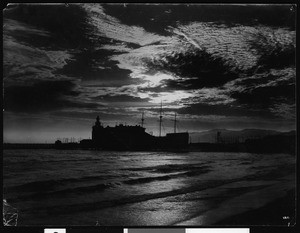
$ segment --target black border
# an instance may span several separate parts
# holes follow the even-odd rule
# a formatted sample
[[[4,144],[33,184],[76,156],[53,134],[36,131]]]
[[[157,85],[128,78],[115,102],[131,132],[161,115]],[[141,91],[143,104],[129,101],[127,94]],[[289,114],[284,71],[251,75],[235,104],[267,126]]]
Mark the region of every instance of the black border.
[[[137,228],[135,229],[153,228],[157,229],[162,228],[169,228],[167,229],[176,228],[182,229],[193,228],[216,228],[220,229],[233,228],[249,228],[251,233],[278,233],[276,232],[285,233],[285,232],[290,233],[299,232],[298,212],[299,206],[299,202],[298,181],[297,177],[299,165],[298,156],[299,140],[296,140],[297,144],[296,165],[296,179],[297,183],[296,188],[296,224],[293,226],[255,226],[251,225],[231,226],[224,226],[220,225],[216,226],[167,226],[118,226],[67,226],[69,225],[61,226],[26,226],[4,227],[2,222],[1,224],[1,232],[10,233],[44,233],[44,228],[66,229],[66,233],[72,233],[73,228],[77,230],[76,233],[80,230],[83,233],[94,233],[98,232],[109,233],[123,233],[124,228],[130,229]],[[296,6],[296,39],[297,37],[297,32],[299,29],[298,16],[297,12],[299,12],[300,4],[297,4],[297,0],[239,0],[231,1],[233,0],[200,0],[196,1],[188,0],[166,0],[162,1],[152,0],[127,0],[123,1],[119,0],[115,1],[101,0],[103,1],[92,1],[99,3],[158,3],[162,4],[167,3],[179,3],[218,4],[292,4]],[[79,3],[81,2],[88,3],[92,2],[78,1],[68,1],[66,2],[49,0],[47,1],[43,0],[39,1],[32,0],[21,1],[15,0],[9,1],[5,0],[1,1],[2,9],[2,26],[3,24],[3,11],[9,3]],[[298,91],[299,89],[297,83],[298,76],[297,67],[299,67],[297,57],[300,48],[296,46],[296,120],[296,136],[298,139],[299,125],[299,115],[297,105],[299,103],[300,99]],[[3,32],[2,34],[2,47],[1,51],[2,67],[3,65]],[[1,178],[1,186],[3,190],[3,170],[2,168]],[[3,98],[3,80],[1,83],[1,95]],[[2,121],[1,127],[3,132],[3,112],[1,114]],[[1,169],[3,166],[3,156],[1,156]],[[3,133],[1,136],[3,146]],[[1,101],[2,109],[3,109],[3,101]],[[3,192],[1,192],[2,200],[3,198]]]

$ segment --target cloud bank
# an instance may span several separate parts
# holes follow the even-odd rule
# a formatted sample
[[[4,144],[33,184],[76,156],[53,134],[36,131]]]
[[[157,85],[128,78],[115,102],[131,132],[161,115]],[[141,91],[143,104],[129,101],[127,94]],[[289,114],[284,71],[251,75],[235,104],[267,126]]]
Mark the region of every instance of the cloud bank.
[[[68,117],[92,119],[98,113],[103,119],[126,120],[135,125],[142,110],[149,116],[150,128],[154,127],[157,110],[161,101],[164,105],[165,113],[170,115],[175,112],[182,115],[187,127],[193,128],[191,121],[198,130],[206,128],[204,122],[213,127],[213,123],[206,118],[215,119],[215,126],[222,124],[232,128],[256,127],[261,122],[268,122],[267,128],[281,128],[285,123],[287,131],[295,126],[295,37],[295,14],[288,5],[239,5],[155,4],[70,4],[68,8],[63,4],[38,5],[34,4],[16,4],[4,13],[3,42],[4,94],[4,108],[8,118],[14,114],[25,113],[36,117],[47,114],[53,117]],[[237,123],[240,118],[243,122]]]

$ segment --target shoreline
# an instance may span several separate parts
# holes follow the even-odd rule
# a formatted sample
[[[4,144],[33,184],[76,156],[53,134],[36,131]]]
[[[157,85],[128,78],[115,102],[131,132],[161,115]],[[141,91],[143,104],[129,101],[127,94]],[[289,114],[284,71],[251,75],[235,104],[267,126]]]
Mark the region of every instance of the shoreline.
[[[295,189],[287,191],[287,194],[283,197],[277,199],[259,208],[242,213],[232,216],[226,218],[217,222],[213,225],[226,226],[230,225],[231,226],[294,226],[296,223],[295,215],[296,217],[296,194]]]
[[[217,207],[209,210],[194,217],[177,223],[174,225],[189,226],[193,225],[214,226],[284,226],[293,225],[296,205],[295,198],[296,195],[294,183],[287,178],[289,177],[282,177],[280,182],[265,188],[243,194],[227,200],[228,201],[223,202]]]

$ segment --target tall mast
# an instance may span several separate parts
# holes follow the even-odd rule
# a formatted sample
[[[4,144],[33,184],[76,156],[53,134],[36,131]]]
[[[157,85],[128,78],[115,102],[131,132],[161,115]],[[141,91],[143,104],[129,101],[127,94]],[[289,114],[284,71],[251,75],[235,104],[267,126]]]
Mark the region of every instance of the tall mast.
[[[142,128],[144,125],[144,112],[142,112],[142,118],[141,120],[142,124]]]
[[[162,100],[161,102],[160,112],[159,121],[159,137],[161,137],[161,133],[162,119]]]
[[[175,113],[174,126],[174,133],[176,133],[176,122],[177,124],[176,117],[176,111]]]

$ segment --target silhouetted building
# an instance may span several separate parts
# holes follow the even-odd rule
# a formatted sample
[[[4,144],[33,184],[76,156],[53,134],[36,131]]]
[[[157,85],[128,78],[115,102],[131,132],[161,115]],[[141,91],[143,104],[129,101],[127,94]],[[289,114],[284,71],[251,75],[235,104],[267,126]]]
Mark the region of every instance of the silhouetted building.
[[[90,139],[84,139],[80,141],[80,148],[85,149],[89,149],[94,148],[94,145],[92,140]]]
[[[55,143],[56,146],[60,146],[62,144],[61,140],[56,140]]]
[[[95,124],[92,129],[92,142],[94,147],[99,149],[116,150],[187,150],[188,146],[188,140],[189,136],[188,133],[170,133],[163,137],[156,137],[145,132],[145,128],[139,125],[133,126],[129,126],[121,124],[114,127],[106,126],[105,128],[100,121],[98,116],[97,116]]]

